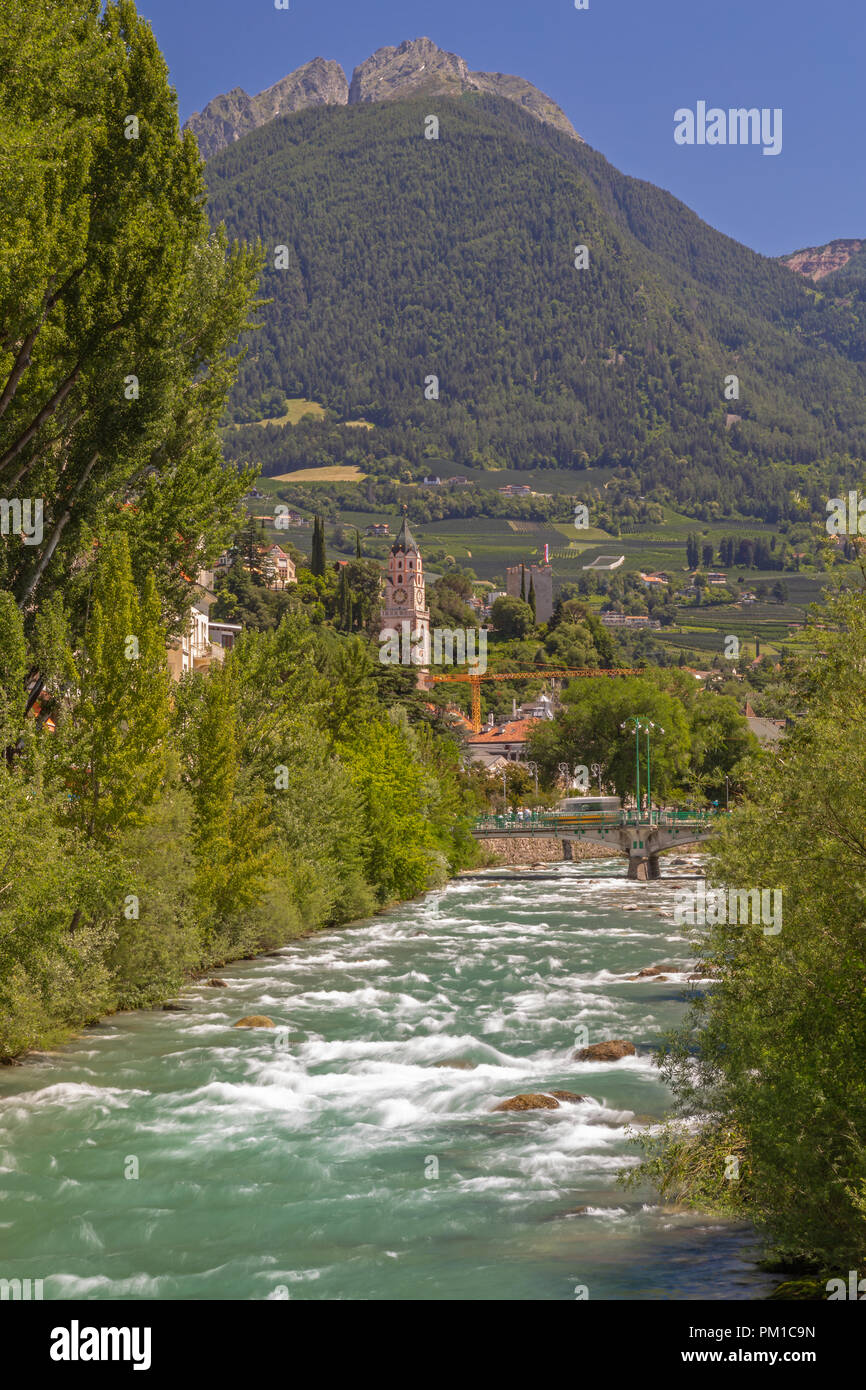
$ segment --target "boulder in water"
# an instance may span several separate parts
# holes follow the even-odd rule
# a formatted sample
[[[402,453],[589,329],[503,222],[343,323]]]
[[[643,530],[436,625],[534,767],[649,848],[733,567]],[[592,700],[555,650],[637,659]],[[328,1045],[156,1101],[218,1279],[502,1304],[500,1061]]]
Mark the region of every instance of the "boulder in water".
[[[522,1093],[514,1097],[502,1102],[494,1107],[494,1111],[524,1111],[538,1109],[550,1109],[559,1108],[559,1102],[551,1095],[536,1093]]]
[[[169,1012],[185,1012],[189,1011],[188,1006],[174,1002],[170,1002],[162,1004],[162,1010]]]
[[[561,1103],[574,1104],[586,1101],[588,1097],[565,1090],[554,1090],[549,1093]]]
[[[242,1018],[232,1026],[238,1028],[244,1027],[249,1028],[275,1028],[274,1021],[265,1016],[253,1015]]]
[[[213,978],[205,981],[205,985],[209,987],[228,987],[227,981],[217,978]]]
[[[635,1055],[636,1050],[633,1044],[624,1040],[610,1040],[585,1047],[575,1052],[574,1059],[581,1061],[617,1061],[627,1056]]]
[[[464,1070],[476,1069],[477,1064],[471,1061],[460,1059],[454,1060],[446,1060],[437,1062],[433,1064],[436,1068],[442,1068]]]

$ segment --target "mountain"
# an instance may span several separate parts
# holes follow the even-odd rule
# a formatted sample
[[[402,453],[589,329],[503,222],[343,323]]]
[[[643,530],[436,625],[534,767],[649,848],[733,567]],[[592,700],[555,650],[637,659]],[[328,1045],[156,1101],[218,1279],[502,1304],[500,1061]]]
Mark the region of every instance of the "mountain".
[[[786,267],[816,282],[839,271],[854,261],[859,275],[866,274],[866,241],[855,239],[837,239],[820,248],[806,248],[779,258]]]
[[[498,73],[470,72],[464,59],[440,49],[430,38],[423,38],[380,49],[354,71],[351,87],[340,64],[317,57],[253,98],[240,88],[216,97],[200,112],[194,113],[185,124],[196,136],[202,155],[207,159],[277,117],[321,105],[340,106],[407,98],[416,94],[458,96],[467,92],[486,91],[513,101],[532,116],[576,139],[581,139],[563,112],[553,101],[523,78]]]
[[[186,123],[195,135],[202,154],[206,159],[235,142],[248,132],[267,124],[278,116],[322,105],[346,105],[349,94],[349,85],[340,63],[318,57],[307,63],[266,90],[251,98],[241,87],[215,98],[199,113],[194,113]]]
[[[566,116],[552,100],[523,78],[497,73],[471,72],[462,58],[442,50],[427,37],[402,43],[399,47],[384,47],[355,69],[349,93],[350,104],[403,99],[422,93],[429,96],[459,96],[467,92],[486,91],[516,103],[533,116],[577,140],[581,139]]]
[[[504,98],[478,86],[435,98],[441,138],[423,138],[431,94],[399,97],[399,49],[356,77],[353,103],[298,111],[247,134],[208,162],[211,216],[237,238],[264,241],[262,330],[250,336],[232,405],[237,423],[278,415],[284,396],[316,400],[334,414],[288,428],[226,430],[228,457],[255,459],[271,474],[304,464],[356,461],[393,476],[436,458],[466,465],[629,469],[636,489],[708,517],[740,511],[768,519],[800,516],[804,498],[820,502],[828,484],[865,457],[863,316],[852,306],[714,230],[670,194],[619,172],[596,151]],[[434,82],[464,82],[459,61],[434,74]],[[335,419],[371,421],[373,430],[338,429]],[[275,268],[274,249],[288,246],[288,268]],[[575,247],[587,246],[588,269],[575,268]],[[740,396],[726,400],[726,380],[736,376]]]

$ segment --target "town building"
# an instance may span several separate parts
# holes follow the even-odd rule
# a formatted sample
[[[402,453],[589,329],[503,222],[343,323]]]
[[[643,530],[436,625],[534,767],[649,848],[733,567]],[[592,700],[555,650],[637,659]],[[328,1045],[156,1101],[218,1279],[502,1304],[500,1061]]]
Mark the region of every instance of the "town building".
[[[644,615],[629,615],[610,612],[612,613],[601,613],[600,620],[604,627],[620,627],[630,629],[641,629],[658,630],[661,626],[660,621]]]
[[[538,720],[552,720],[555,716],[555,702],[552,696],[546,694],[542,694],[521,704],[515,713],[515,718]]]
[[[772,719],[756,716],[751,704],[747,702],[745,709],[745,715],[749,728],[763,748],[773,748],[779,743],[783,736],[788,723],[787,719]]]
[[[509,762],[524,762],[526,757],[526,747],[529,734],[538,721],[532,717],[507,721],[497,726],[490,724],[478,734],[471,735],[466,741],[471,761],[488,767],[499,759],[504,759]]]
[[[289,555],[285,553],[279,545],[275,544],[266,550],[262,562],[262,571],[268,586],[281,590],[296,582],[296,565]]]
[[[212,665],[223,661],[242,630],[242,625],[210,620],[209,611],[216,597],[213,588],[213,571],[200,570],[197,579],[197,592],[184,633],[170,642],[167,653],[168,669],[173,679],[179,681],[188,671],[208,671]]]

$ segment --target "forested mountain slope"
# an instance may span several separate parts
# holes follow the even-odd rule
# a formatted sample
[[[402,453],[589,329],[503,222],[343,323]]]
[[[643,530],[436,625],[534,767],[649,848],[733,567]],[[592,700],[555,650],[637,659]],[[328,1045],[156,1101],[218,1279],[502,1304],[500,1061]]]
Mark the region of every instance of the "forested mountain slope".
[[[343,418],[363,417],[377,425],[375,448],[417,462],[426,455],[524,468],[626,464],[638,470],[647,490],[666,486],[681,504],[716,502],[771,518],[796,510],[795,491],[817,493],[866,451],[864,380],[849,312],[784,267],[719,234],[662,189],[620,174],[600,154],[489,93],[467,93],[457,98],[429,97],[308,110],[274,120],[215,157],[208,166],[212,217],[236,236],[263,239],[273,268],[275,246],[288,246],[288,268],[267,270],[262,331],[252,336],[234,400],[244,420],[272,389],[320,401]],[[434,108],[440,120],[440,139],[424,139],[425,119]],[[739,377],[740,399],[725,400],[725,378]],[[438,376],[440,399],[425,400],[425,382]],[[574,268],[577,245],[588,247],[589,268]]]

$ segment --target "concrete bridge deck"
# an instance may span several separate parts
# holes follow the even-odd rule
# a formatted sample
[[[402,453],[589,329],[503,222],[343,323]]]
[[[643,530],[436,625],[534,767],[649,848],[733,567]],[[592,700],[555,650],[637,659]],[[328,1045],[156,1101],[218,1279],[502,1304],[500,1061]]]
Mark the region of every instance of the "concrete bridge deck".
[[[621,853],[628,855],[628,878],[643,881],[661,878],[659,854],[667,849],[681,848],[705,841],[720,827],[729,812],[723,811],[695,811],[689,808],[665,808],[641,813],[631,810],[585,817],[555,813],[534,814],[528,819],[518,819],[516,815],[480,818],[473,830],[474,837],[480,840],[513,836],[560,839],[565,860],[571,859],[573,842],[586,842],[610,848],[612,854]]]

